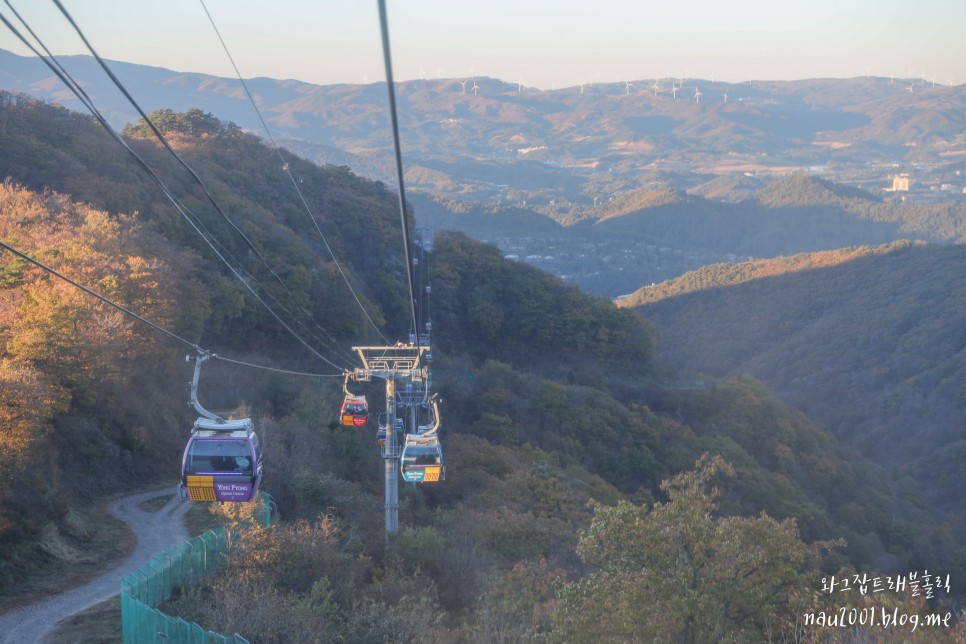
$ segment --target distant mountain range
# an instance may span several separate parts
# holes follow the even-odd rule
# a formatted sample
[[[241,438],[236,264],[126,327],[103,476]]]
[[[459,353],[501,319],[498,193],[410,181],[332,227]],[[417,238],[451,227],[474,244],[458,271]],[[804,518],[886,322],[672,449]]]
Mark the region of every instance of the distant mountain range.
[[[878,191],[896,171],[930,176],[938,195],[952,195],[966,179],[966,90],[919,81],[875,78],[727,84],[694,79],[664,79],[626,84],[603,83],[552,91],[535,90],[485,77],[463,84],[464,78],[399,82],[398,95],[408,194],[419,226],[431,234],[449,228],[498,245],[507,256],[537,265],[588,291],[616,297],[710,263],[908,240],[966,241],[966,207],[952,203],[902,203]],[[277,141],[300,156],[324,165],[346,166],[361,175],[395,185],[385,84],[316,86],[297,81],[260,78],[246,81]],[[111,61],[110,66],[144,110],[200,108],[264,137],[264,130],[239,81]],[[77,109],[82,107],[41,61],[0,51],[0,88],[21,91]],[[61,60],[118,128],[138,117],[91,57],[71,56]],[[822,173],[837,176],[849,186],[820,179]],[[877,189],[875,194],[854,188],[855,184]]]
[[[595,83],[547,92],[487,77],[407,81],[398,83],[398,107],[409,186],[456,198],[528,205],[560,219],[625,191],[645,188],[656,181],[684,189],[701,186],[716,176],[812,170],[833,178],[886,188],[892,172],[941,167],[953,172],[966,166],[966,86],[945,86],[919,79],[862,78],[730,83],[700,79],[642,79],[630,83]],[[246,81],[275,137],[313,161],[348,165],[360,174],[387,181],[392,180],[390,135],[385,84],[319,86],[292,80],[256,78]],[[264,137],[264,131],[238,80],[110,61],[110,66],[145,110],[200,108]],[[24,92],[77,109],[83,108],[41,61],[0,51],[0,88]],[[138,117],[90,56],[71,56],[60,59],[106,115],[119,127]]]

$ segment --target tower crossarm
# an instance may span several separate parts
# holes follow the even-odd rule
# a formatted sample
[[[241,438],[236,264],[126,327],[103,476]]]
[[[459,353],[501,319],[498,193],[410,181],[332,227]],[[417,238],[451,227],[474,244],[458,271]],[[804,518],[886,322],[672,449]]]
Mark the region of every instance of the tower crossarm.
[[[394,346],[372,347],[366,346],[352,347],[358,355],[363,366],[355,369],[353,374],[356,379],[367,381],[374,377],[384,379],[410,378],[417,381],[422,380],[425,376],[425,366],[421,358],[431,350],[428,346],[399,344]]]

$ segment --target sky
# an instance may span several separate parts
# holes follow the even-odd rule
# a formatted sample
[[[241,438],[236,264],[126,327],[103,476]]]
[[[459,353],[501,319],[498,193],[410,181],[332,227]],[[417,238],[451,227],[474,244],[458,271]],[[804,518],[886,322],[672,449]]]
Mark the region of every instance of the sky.
[[[543,89],[671,77],[730,81],[872,76],[916,77],[956,86],[966,81],[966,2],[962,0],[643,0],[387,0],[394,79],[490,77]],[[385,79],[377,0],[187,0],[61,0],[99,54],[106,59],[230,77],[236,75],[205,12],[206,6],[243,77],[292,78],[317,84],[378,82]],[[7,0],[56,55],[90,53],[52,0]],[[30,52],[0,23],[0,48],[26,56]],[[0,13],[15,23],[10,7],[0,2]]]

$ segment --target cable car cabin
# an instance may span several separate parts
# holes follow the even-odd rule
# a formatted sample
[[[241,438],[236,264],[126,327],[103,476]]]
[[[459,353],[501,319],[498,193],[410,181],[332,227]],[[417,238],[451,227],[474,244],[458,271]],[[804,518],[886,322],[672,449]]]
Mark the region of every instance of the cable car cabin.
[[[182,469],[181,496],[192,501],[249,502],[256,493],[262,478],[262,452],[251,419],[220,421],[199,418],[195,423],[183,456]]]
[[[435,435],[426,437],[414,434],[407,434],[401,457],[400,471],[405,482],[437,482],[445,479],[445,467],[441,450],[438,439]]]
[[[367,424],[368,416],[368,406],[364,396],[346,396],[341,408],[341,421],[343,426],[352,427],[361,427]]]

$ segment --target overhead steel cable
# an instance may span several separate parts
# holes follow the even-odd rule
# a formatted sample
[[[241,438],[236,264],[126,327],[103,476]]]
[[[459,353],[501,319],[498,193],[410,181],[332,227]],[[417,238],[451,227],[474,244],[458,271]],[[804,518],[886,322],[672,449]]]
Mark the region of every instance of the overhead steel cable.
[[[258,249],[237,225],[228,216],[214,198],[207,186],[197,173],[170,145],[164,136],[113,72],[104,60],[98,54],[60,0],[52,0],[56,5],[104,71],[123,95],[136,110],[158,139],[168,151],[201,187],[208,199],[217,211],[242,238],[276,280],[288,291],[288,287],[272,268]]]
[[[109,124],[86,95],[79,91],[79,85],[60,68],[38,52],[32,45],[1,13],[0,20],[27,46],[45,62],[48,66],[91,111],[95,118],[136,160],[139,164],[156,182],[164,194],[200,237],[207,243],[209,247],[256,299],[288,332],[314,355],[331,366],[344,372],[346,368],[334,363],[317,351],[292,329],[261,297],[231,263],[227,261],[214,245],[201,231],[189,215],[187,209],[173,194],[163,181],[145,161],[127,143]]]
[[[30,26],[20,15],[8,0],[4,0],[5,3],[45,53],[46,58],[10,24],[4,16],[0,15],[0,19],[39,59],[43,60],[87,108],[98,122],[117,140],[123,145],[127,145],[106,121],[94,104],[92,100],[80,84],[76,82]],[[207,228],[199,217],[185,206],[185,211],[194,218],[194,223],[210,237],[213,242],[218,244],[229,257],[240,265],[239,261],[232,256],[229,250],[221,244]],[[55,70],[51,65],[57,66]],[[142,162],[142,166],[147,165]]]
[[[61,279],[99,300],[134,318],[160,332],[197,350],[203,351],[198,345],[180,336],[156,323],[141,316],[86,287],[67,276],[0,240],[0,247],[22,259]]]
[[[248,86],[238,68],[210,12],[205,4],[204,0],[199,0],[232,66],[268,137],[282,164],[283,171],[287,174],[306,211],[319,234],[325,247],[340,273],[347,287],[369,323],[387,345],[390,341],[384,336],[371,317],[350,283],[342,267],[331,248],[317,220],[298,185],[288,168],[289,165],[282,156],[280,147],[275,140]]]
[[[413,333],[415,337],[417,349],[419,345],[419,337],[416,312],[417,304],[414,284],[413,265],[410,251],[409,224],[406,206],[401,148],[392,68],[391,53],[388,29],[388,24],[385,0],[378,0],[384,63],[385,69],[394,148],[397,178],[399,189],[399,206],[401,218],[410,300]]]
[[[202,189],[210,202],[216,210],[241,237],[269,272],[289,295],[294,296],[284,281],[273,269],[258,249],[221,207],[197,172],[174,150],[166,139],[103,59],[98,54],[75,21],[59,0],[53,0],[75,30],[88,49],[118,89],[136,110],[168,152],[185,168]],[[316,323],[329,338],[329,342],[322,341],[317,335],[313,337],[330,350],[340,352],[339,345],[324,328]],[[312,334],[298,318],[265,289],[266,295],[271,298],[300,326],[309,334]],[[311,319],[313,315],[303,308],[302,312]],[[208,234],[216,241],[218,240],[209,232]],[[235,260],[240,268],[241,263]],[[342,356],[343,360],[348,356]]]
[[[21,16],[11,4],[9,0],[3,0],[45,53],[46,57],[42,54],[0,14],[0,20],[40,59],[60,78],[106,130],[123,146],[127,148],[127,144],[100,113],[89,96],[80,84],[76,82],[59,61],[50,51],[41,39]],[[189,223],[193,223],[196,228],[204,232],[210,240],[221,248],[223,253],[233,260],[250,279],[257,281],[257,279],[242,267],[240,263],[231,253],[208,229],[199,216],[182,204],[183,213],[193,217],[193,221],[189,219]],[[129,151],[149,173],[153,172],[138,155],[129,149]]]
[[[265,295],[269,298],[283,311],[293,318],[301,329],[312,338],[327,349],[336,353],[339,359],[350,361],[354,359],[331,335],[328,331],[317,322],[315,322],[316,327],[328,338],[326,339],[322,338],[312,330],[269,291],[265,288]],[[311,318],[312,314],[303,307],[299,306],[302,311]]]
[[[322,374],[296,371],[266,366],[229,358],[211,352],[207,352],[210,357],[221,361],[243,366],[294,376],[325,378],[344,378],[344,373],[328,374]]]
[[[157,323],[142,316],[81,284],[64,274],[48,266],[27,254],[0,240],[0,248],[5,250],[64,281],[93,297],[161,333],[213,358],[239,365],[293,375],[317,377],[343,377],[343,373],[335,374],[319,374],[286,370],[224,357],[209,351],[169,330]]]

